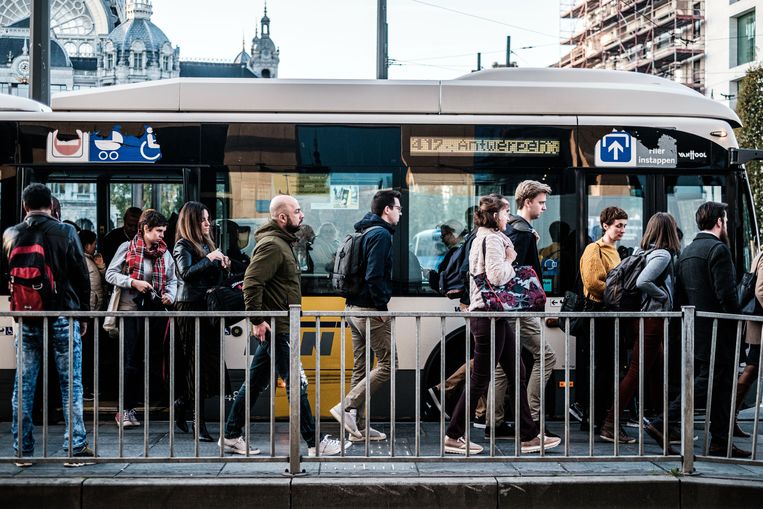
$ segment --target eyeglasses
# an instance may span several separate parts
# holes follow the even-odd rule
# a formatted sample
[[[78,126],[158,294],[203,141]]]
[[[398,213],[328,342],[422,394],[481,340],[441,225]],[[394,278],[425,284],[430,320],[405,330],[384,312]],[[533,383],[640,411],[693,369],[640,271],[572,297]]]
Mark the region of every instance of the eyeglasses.
[[[391,208],[396,209],[400,212],[404,211],[403,210],[402,206],[395,205]]]

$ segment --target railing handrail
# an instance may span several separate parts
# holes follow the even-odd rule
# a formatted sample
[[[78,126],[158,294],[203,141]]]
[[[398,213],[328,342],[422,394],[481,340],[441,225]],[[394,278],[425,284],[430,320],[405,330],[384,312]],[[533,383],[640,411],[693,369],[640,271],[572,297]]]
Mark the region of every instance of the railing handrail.
[[[415,318],[420,328],[420,319],[433,318],[444,320],[450,318],[464,319],[468,318],[515,319],[530,317],[535,318],[587,318],[632,319],[655,318],[664,320],[664,329],[667,334],[669,319],[680,318],[682,339],[679,353],[681,357],[681,390],[682,440],[679,456],[668,456],[667,445],[663,455],[644,454],[643,446],[637,456],[619,456],[616,448],[614,457],[606,457],[566,454],[563,458],[576,459],[591,459],[595,461],[628,461],[680,457],[682,473],[691,473],[694,468],[694,379],[695,373],[694,348],[696,318],[724,320],[763,322],[763,317],[739,314],[698,311],[693,307],[684,307],[679,311],[648,312],[644,311],[583,311],[579,312],[529,311],[518,312],[450,311],[345,311],[304,310],[300,305],[291,305],[289,311],[94,311],[84,312],[69,310],[37,312],[27,311],[22,312],[2,311],[0,317],[11,317],[25,320],[36,318],[66,317],[70,319],[115,317],[120,318],[260,318],[272,319],[283,317],[289,317],[290,357],[290,378],[289,389],[292,396],[289,402],[289,451],[286,456],[273,454],[267,458],[259,457],[251,461],[288,461],[290,473],[300,472],[301,461],[358,461],[357,457],[319,458],[302,459],[299,452],[300,436],[300,373],[302,369],[300,346],[301,323],[304,318],[315,318],[319,324],[322,318],[338,318],[341,322],[341,330],[345,331],[345,321],[349,318],[389,317],[393,319]],[[493,456],[479,457],[445,457],[421,454],[407,460],[438,461],[499,461],[502,457]],[[393,453],[391,457],[361,457],[362,461],[394,461],[401,458]],[[220,451],[220,457],[199,457],[197,447],[196,460],[206,461],[229,461]],[[96,462],[102,463],[117,459],[124,462],[127,458],[119,457],[100,457]],[[184,462],[195,459],[171,456],[166,462]],[[534,458],[515,456],[510,461],[535,461]],[[40,462],[57,462],[45,452]],[[160,458],[136,458],[136,462],[164,460]],[[572,336],[564,331],[566,349]],[[620,337],[620,328],[616,328],[615,339]],[[0,462],[13,461],[9,458],[0,458]],[[251,458],[234,458],[238,462]],[[592,330],[585,336],[593,338]],[[250,354],[247,346],[247,363]],[[716,328],[714,324],[713,333],[715,338]],[[416,371],[422,370],[417,363]],[[540,461],[549,459],[541,456]],[[417,329],[417,350],[419,333]]]

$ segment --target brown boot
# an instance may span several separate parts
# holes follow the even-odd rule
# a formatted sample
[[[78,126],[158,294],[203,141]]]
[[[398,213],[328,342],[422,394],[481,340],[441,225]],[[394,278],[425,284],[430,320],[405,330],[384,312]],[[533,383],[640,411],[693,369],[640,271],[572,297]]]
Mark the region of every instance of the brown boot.
[[[739,413],[745,397],[747,393],[757,378],[758,372],[758,367],[755,365],[746,365],[744,370],[740,376],[737,383],[735,416]],[[751,437],[749,433],[743,430],[735,419],[734,423],[733,436],[735,437],[744,438]]]

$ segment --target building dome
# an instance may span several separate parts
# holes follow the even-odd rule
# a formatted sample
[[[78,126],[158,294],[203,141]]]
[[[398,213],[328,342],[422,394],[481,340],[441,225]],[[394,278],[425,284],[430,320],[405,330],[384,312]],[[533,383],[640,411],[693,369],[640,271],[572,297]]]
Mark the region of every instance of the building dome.
[[[118,26],[108,35],[108,39],[113,43],[117,51],[129,51],[136,41],[142,41],[146,52],[159,51],[166,45],[171,43],[168,38],[161,29],[151,22],[149,8],[147,16],[138,14],[145,14],[145,11],[132,11],[128,10],[128,20]],[[147,2],[142,5],[147,5],[150,7],[150,3]],[[134,4],[128,2],[128,6]]]
[[[250,55],[244,50],[242,50],[235,58],[233,62],[233,63],[238,64],[247,64],[251,59]]]
[[[173,48],[165,33],[151,22],[152,5],[150,0],[127,0],[125,4],[125,21],[113,29],[100,43],[101,53],[98,64],[99,73],[101,84],[105,85],[177,77],[178,73],[179,48]]]

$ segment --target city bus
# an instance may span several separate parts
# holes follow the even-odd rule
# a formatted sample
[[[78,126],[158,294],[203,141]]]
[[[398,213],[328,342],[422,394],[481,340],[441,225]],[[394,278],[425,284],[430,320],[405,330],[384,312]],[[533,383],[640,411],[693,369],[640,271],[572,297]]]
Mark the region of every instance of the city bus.
[[[402,191],[403,218],[395,231],[392,311],[453,311],[459,303],[441,296],[429,286],[429,276],[447,250],[439,233],[442,224],[473,228],[472,211],[480,196],[496,192],[512,198],[517,184],[526,178],[544,182],[552,188],[546,211],[536,222],[548,311],[558,310],[565,291],[573,288],[578,257],[587,242],[600,236],[599,210],[614,204],[626,210],[630,220],[619,250],[625,255],[638,245],[648,218],[657,211],[668,211],[677,218],[685,246],[698,233],[693,216],[698,205],[709,200],[729,202],[729,234],[738,272],[748,267],[759,242],[750,187],[743,167],[730,158],[737,144],[733,131],[741,122],[731,109],[672,81],[639,73],[575,69],[505,69],[484,70],[448,81],[174,79],[56,94],[49,108],[29,100],[0,96],[0,223],[4,229],[22,220],[20,191],[33,181],[47,184],[62,203],[62,218],[103,235],[121,225],[123,211],[130,206],[157,208],[173,221],[184,201],[201,201],[210,209],[219,246],[244,267],[254,247],[254,231],[268,219],[268,203],[276,193],[296,196],[306,216],[296,253],[302,271],[303,307],[308,310],[343,310],[345,301],[330,287],[331,257],[339,242],[368,211],[373,194],[389,187]],[[415,372],[421,370],[422,403],[427,389],[440,381],[440,320],[422,319],[420,365],[416,365],[414,319],[396,321],[399,363],[397,405],[399,417],[415,416]],[[301,353],[307,376],[313,380],[316,348],[321,356],[321,416],[339,401],[340,320],[323,322],[319,339],[313,322],[303,319]],[[549,418],[563,414],[563,333],[547,326],[544,334],[561,359],[546,393]],[[13,323],[7,319],[0,331],[0,399],[10,399],[14,369]],[[446,375],[461,365],[465,357],[464,319],[450,318],[445,321]],[[244,322],[226,328],[226,362],[231,374],[241,379],[246,363]],[[390,397],[383,392],[374,397],[373,413],[383,416]],[[286,414],[283,391],[279,391],[278,414]],[[352,359],[348,327],[346,331],[346,359]]]

